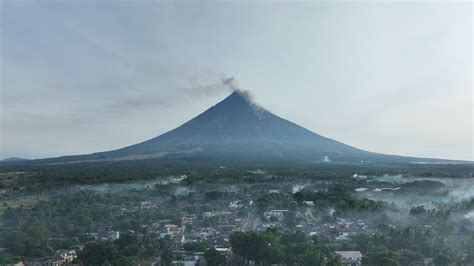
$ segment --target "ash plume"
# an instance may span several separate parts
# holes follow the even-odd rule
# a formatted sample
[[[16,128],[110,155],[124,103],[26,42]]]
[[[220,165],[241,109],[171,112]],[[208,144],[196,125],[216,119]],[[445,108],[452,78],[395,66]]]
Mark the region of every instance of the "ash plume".
[[[244,97],[247,101],[253,104],[255,103],[254,98],[254,97],[250,92],[250,91],[242,89],[237,82],[234,77],[223,78],[223,85],[227,88],[233,91],[238,93]]]

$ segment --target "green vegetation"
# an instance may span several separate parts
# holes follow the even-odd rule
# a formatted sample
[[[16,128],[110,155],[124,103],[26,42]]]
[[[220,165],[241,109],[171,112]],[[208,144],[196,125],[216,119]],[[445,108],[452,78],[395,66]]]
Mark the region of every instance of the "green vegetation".
[[[238,232],[231,235],[230,241],[232,246],[232,250],[238,255],[246,259],[265,265],[277,264],[290,265],[340,265],[334,254],[330,252],[328,248],[319,242],[317,238],[309,239],[306,234],[300,231],[280,233],[275,230],[268,230],[264,232]]]
[[[293,196],[296,201],[301,204],[304,201],[313,201],[317,206],[322,207],[329,207],[334,208],[341,211],[373,211],[380,210],[386,207],[383,202],[371,200],[366,198],[360,198],[353,195],[347,187],[342,186],[338,186],[324,191],[304,191],[296,192]]]
[[[303,163],[289,160],[281,161],[246,161],[242,162],[234,160],[213,158],[212,163],[205,157],[196,156],[182,157],[165,156],[160,158],[137,160],[109,161],[62,163],[38,163],[34,161],[30,162],[0,163],[0,189],[17,189],[39,190],[71,184],[94,184],[108,182],[117,182],[150,179],[159,176],[186,175],[194,179],[225,177],[229,179],[241,179],[243,175],[248,176],[247,181],[258,181],[259,174],[249,173],[247,169],[265,169],[276,176],[290,176],[295,179],[305,178],[320,179],[336,179],[350,176],[355,173],[366,175],[398,174],[425,177],[440,177],[463,178],[472,177],[473,169],[472,164],[421,164],[399,163],[333,163],[329,164],[321,163]],[[219,168],[215,165],[222,165],[226,168]]]
[[[359,250],[366,255],[364,262],[370,265],[383,265],[383,261],[388,260],[397,262],[397,265],[414,265],[421,262],[423,258],[429,257],[434,258],[440,256],[454,262],[474,263],[471,258],[463,258],[465,252],[474,253],[467,249],[462,250],[454,249],[447,244],[446,237],[444,233],[434,230],[422,229],[418,227],[407,227],[400,230],[391,229],[387,232],[378,232],[374,234],[364,235],[359,235],[352,240],[352,248]],[[462,238],[469,242],[474,243],[474,232]],[[435,264],[438,265],[446,265],[444,264]],[[438,261],[443,259],[440,257]]]
[[[164,239],[158,239],[156,235],[150,234],[146,234],[139,239],[137,235],[129,232],[124,234],[118,239],[112,242],[101,240],[96,240],[87,242],[82,251],[78,255],[78,259],[87,265],[134,265],[134,262],[138,261],[143,262],[153,262],[167,244]]]
[[[218,252],[215,248],[210,248],[206,250],[204,254],[204,258],[206,259],[207,265],[212,266],[217,266],[222,264],[225,260],[224,256]]]
[[[89,265],[126,265],[156,262],[167,265],[184,258],[184,254],[198,254],[211,265],[221,265],[230,261],[241,263],[252,261],[263,264],[302,265],[338,265],[338,259],[333,252],[337,250],[358,250],[364,254],[364,265],[419,265],[425,259],[432,260],[438,265],[468,265],[474,263],[474,242],[473,229],[474,199],[467,191],[472,185],[471,179],[455,179],[469,176],[469,168],[464,165],[455,166],[336,164],[293,165],[284,162],[270,166],[258,163],[247,166],[229,163],[219,167],[209,165],[197,158],[192,158],[188,163],[181,159],[175,162],[148,160],[141,161],[38,165],[22,165],[1,166],[0,183],[0,249],[0,263],[13,263],[23,259],[53,256],[59,249],[76,249],[79,260]],[[433,179],[407,178],[384,176],[385,173],[444,177],[451,174],[453,178]],[[182,228],[186,241],[167,235],[166,227],[170,224]],[[218,247],[232,248],[232,255],[226,257]],[[107,232],[120,232],[120,238],[116,240],[107,236]],[[272,210],[283,210],[280,216],[267,215]],[[362,178],[352,177],[355,173],[368,176]],[[389,178],[399,179],[397,183],[390,183]],[[456,187],[457,181],[465,183]]]

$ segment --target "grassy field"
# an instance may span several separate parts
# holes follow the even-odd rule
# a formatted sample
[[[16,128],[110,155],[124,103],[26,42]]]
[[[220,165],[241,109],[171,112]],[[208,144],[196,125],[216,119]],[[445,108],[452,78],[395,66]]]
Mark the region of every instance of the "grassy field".
[[[27,195],[25,196],[19,196],[7,199],[0,199],[0,216],[2,215],[5,210],[9,207],[14,208],[22,206],[31,206],[40,200],[45,198],[44,196],[34,195]]]

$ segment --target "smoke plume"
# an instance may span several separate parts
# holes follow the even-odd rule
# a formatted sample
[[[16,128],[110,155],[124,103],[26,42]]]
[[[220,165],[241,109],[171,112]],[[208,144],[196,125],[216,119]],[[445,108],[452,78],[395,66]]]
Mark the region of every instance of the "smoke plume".
[[[248,102],[253,103],[255,103],[254,98],[254,97],[250,92],[250,91],[242,89],[237,82],[234,77],[223,78],[223,85],[227,88],[234,92],[236,92],[238,93],[245,98]]]

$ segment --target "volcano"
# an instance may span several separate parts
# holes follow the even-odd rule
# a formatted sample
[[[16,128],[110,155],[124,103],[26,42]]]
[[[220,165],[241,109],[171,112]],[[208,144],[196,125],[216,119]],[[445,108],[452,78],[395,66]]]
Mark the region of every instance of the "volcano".
[[[111,159],[140,159],[153,157],[174,156],[204,156],[208,158],[228,158],[233,160],[244,159],[285,159],[309,161],[352,161],[402,158],[398,156],[390,156],[364,151],[315,133],[298,125],[273,114],[250,100],[247,94],[241,91],[235,91],[217,104],[184,124],[166,133],[141,143],[115,150],[84,155],[59,157],[55,159],[62,161],[106,160]]]

